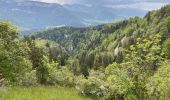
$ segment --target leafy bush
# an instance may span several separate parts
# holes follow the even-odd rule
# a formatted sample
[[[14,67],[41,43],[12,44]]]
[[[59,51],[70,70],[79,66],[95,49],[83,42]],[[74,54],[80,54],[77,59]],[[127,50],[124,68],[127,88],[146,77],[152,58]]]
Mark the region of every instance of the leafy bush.
[[[8,23],[4,22],[0,22],[0,73],[2,74],[2,78],[4,78],[12,83],[12,82],[16,82],[17,75],[23,71],[27,68],[29,64],[28,63],[28,48],[26,44],[22,43],[19,39],[19,35],[17,29]]]
[[[163,44],[163,46],[162,53],[164,54],[166,58],[170,59],[170,38],[169,38],[166,40],[165,41]]]
[[[19,80],[18,84],[21,86],[34,86],[38,85],[36,76],[36,72],[37,71],[33,70],[29,72],[26,72]]]
[[[121,98],[130,100],[133,99],[146,99],[147,97],[146,86],[145,88],[147,78],[151,76],[154,71],[157,68],[161,61],[160,52],[161,49],[159,44],[160,42],[160,35],[158,34],[154,34],[156,35],[151,35],[150,38],[146,38],[146,37],[142,39],[140,38],[137,39],[137,43],[133,45],[131,45],[129,49],[125,50],[124,51],[124,58],[122,63],[118,64],[119,63],[114,63],[110,65],[106,68],[105,72],[107,76],[107,82],[109,83],[111,91],[108,93],[112,93],[110,94],[110,98],[115,98],[119,99]]]
[[[90,73],[90,77],[89,75],[88,79],[86,79],[82,77],[78,80],[77,79],[77,84],[76,88],[80,91],[81,94],[88,96],[96,97],[97,98],[101,98],[107,95],[108,93],[108,84],[103,80],[105,76],[104,73],[102,73],[98,71],[94,72],[96,71],[91,71]]]
[[[75,86],[75,77],[73,73],[66,67],[62,66],[64,67],[58,68],[54,68],[50,71],[49,80],[48,79],[49,84],[54,85],[67,86],[71,87]]]
[[[166,62],[164,62],[162,66],[160,66],[156,72],[152,77],[150,77],[146,86],[148,91],[149,97],[150,100],[169,100],[170,96],[170,64],[167,60]]]
[[[18,81],[18,85],[23,86],[34,86],[38,85],[36,75],[36,70],[31,70],[33,71],[29,71],[24,74],[23,75],[19,77]]]
[[[128,69],[125,68],[126,65],[124,64],[120,64],[114,63],[110,65],[106,68],[105,72],[107,76],[107,83],[108,81],[110,88],[109,86],[110,90],[108,96],[108,98],[113,99],[113,98],[117,100],[118,99],[122,98],[131,99],[135,99],[135,95],[133,93],[133,89],[135,88],[134,83],[132,79],[129,75]]]
[[[0,79],[0,87],[5,87],[9,85],[9,82],[4,79]]]
[[[34,71],[32,68],[32,64],[30,60],[24,59],[24,62],[28,65],[26,66],[25,66],[23,70],[22,71],[22,72],[16,74],[16,81],[10,84],[13,84],[11,85],[24,86],[28,86],[26,87],[34,86],[38,85],[36,74],[37,73],[35,69]]]

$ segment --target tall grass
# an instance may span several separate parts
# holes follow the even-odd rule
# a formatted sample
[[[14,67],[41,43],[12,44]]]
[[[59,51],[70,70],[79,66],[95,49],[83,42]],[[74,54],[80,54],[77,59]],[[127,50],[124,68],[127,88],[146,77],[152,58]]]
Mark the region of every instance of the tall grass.
[[[81,96],[80,96],[76,90],[71,88],[51,87],[38,87],[26,88],[16,87],[5,91],[0,90],[0,100],[93,100],[87,97]]]

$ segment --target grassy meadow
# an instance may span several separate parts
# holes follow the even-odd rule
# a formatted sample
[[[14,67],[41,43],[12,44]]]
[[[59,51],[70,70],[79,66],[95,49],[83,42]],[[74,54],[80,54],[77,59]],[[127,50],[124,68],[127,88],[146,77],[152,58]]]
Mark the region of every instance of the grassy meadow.
[[[13,88],[5,90],[7,89],[1,89],[0,92],[0,100],[93,100],[91,99],[90,98],[79,95],[79,94],[75,89],[71,88],[51,87],[37,87],[27,88],[15,87]]]

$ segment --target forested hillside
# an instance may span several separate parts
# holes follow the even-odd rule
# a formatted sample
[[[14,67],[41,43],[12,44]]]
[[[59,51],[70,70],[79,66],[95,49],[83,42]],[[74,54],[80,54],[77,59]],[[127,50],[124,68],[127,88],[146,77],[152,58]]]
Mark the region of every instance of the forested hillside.
[[[5,22],[0,22],[0,87],[5,86],[33,86],[44,85],[51,86],[74,87],[84,96],[88,96],[95,100],[143,100],[169,100],[170,96],[170,30],[170,5],[167,5],[159,10],[151,11],[143,18],[136,17],[118,22],[96,26],[94,27],[82,28],[66,27],[56,28],[36,33],[30,36],[26,36],[23,38],[19,38],[18,32],[16,28]]]
[[[149,12],[144,18],[134,17],[136,18],[130,18],[130,19],[119,22],[107,24],[94,27],[86,28],[79,28],[67,27],[57,28],[37,33],[35,36],[37,38],[50,40],[54,41],[58,43],[63,47],[64,47],[70,56],[74,60],[78,60],[81,67],[84,65],[84,67],[96,69],[100,69],[100,67],[104,68],[113,62],[113,61],[120,62],[124,59],[122,53],[124,49],[129,49],[130,46],[136,43],[138,38],[148,38],[148,39],[154,34],[159,34],[161,37],[161,44],[159,45],[163,46],[165,40],[166,42],[169,37],[170,37],[169,30],[170,11],[170,7],[166,6],[160,10],[156,11]]]

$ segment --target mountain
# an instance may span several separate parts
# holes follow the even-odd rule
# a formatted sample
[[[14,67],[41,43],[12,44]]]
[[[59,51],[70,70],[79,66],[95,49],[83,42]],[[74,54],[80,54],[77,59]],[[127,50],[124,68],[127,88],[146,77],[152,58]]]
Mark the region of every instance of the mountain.
[[[71,100],[149,100],[169,100],[170,96],[170,28],[170,5],[162,7],[160,10],[155,10],[147,13],[143,18],[135,17],[112,23],[95,26],[78,28],[69,26],[52,28],[47,30],[38,32],[33,35],[20,38],[17,30],[18,29],[6,22],[0,21],[0,98],[19,98],[16,100],[23,100],[22,98],[34,99],[34,97],[40,100],[46,98],[47,100],[51,100],[57,98],[64,100],[64,98]],[[63,95],[58,94],[57,87],[59,87],[59,92],[62,88]],[[22,96],[22,92],[29,93]],[[105,16],[101,16],[97,19],[101,19]],[[71,95],[73,95],[73,99],[70,99]],[[77,92],[73,90],[77,88]],[[36,92],[34,93],[28,94],[31,92]],[[48,91],[52,89],[52,92]],[[40,94],[44,94],[41,97]],[[56,97],[53,95],[59,95]],[[132,0],[137,1],[139,0]]]
[[[89,5],[77,4],[67,5],[69,4],[64,5],[48,3],[39,2],[35,1],[13,0],[7,1],[9,0],[0,0],[0,19],[12,21],[13,23],[20,27],[22,31],[37,30],[48,28],[64,26],[84,27],[96,25],[110,22],[118,20],[127,18],[133,16],[143,16],[145,15],[147,11],[139,9],[125,7],[123,8],[110,7],[98,5]]]
[[[114,61],[118,61],[122,59],[122,55],[119,55],[119,54],[123,48],[128,48],[137,41],[137,38],[141,38],[148,37],[148,38],[154,34],[158,34],[162,37],[161,40],[162,45],[169,37],[170,39],[170,5],[167,5],[160,10],[154,11],[147,13],[145,17],[144,18],[136,17],[121,21],[114,23],[106,24],[93,27],[83,28],[66,27],[50,29],[45,31],[39,32],[33,36],[39,39],[51,40],[54,41],[63,47],[67,52],[70,56],[71,58],[78,59],[80,63],[81,66],[95,67],[98,68],[101,66],[107,67],[106,66]],[[96,66],[96,60],[98,64]]]
[[[26,30],[33,29],[39,29],[44,28],[49,26],[62,25],[60,24],[75,25],[80,25],[79,22],[81,20],[72,14],[66,9],[60,5],[56,4],[50,4],[38,2],[29,1],[19,2],[15,2],[1,1],[0,3],[1,15],[1,19],[6,19],[11,21],[15,23],[21,27]],[[73,20],[77,20],[77,22],[75,21]],[[67,13],[67,17],[66,15]]]

